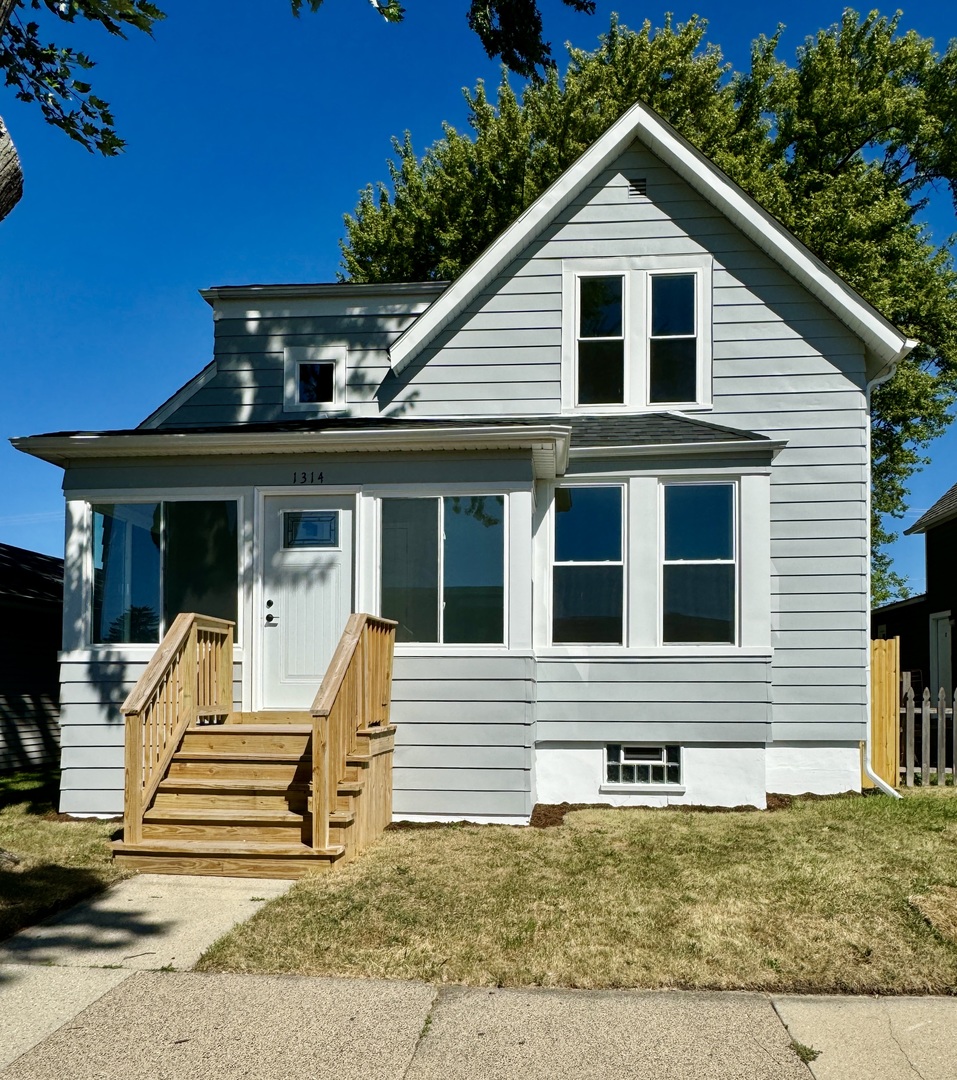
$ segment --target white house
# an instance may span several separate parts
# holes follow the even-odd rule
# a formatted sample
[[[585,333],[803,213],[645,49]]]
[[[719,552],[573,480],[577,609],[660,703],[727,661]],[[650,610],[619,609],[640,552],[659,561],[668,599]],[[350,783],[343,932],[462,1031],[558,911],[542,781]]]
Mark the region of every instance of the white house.
[[[349,611],[366,611],[398,619],[394,688],[396,818],[526,822],[535,802],[765,804],[766,792],[859,790],[867,711],[870,391],[914,345],[649,108],[639,103],[627,112],[453,284],[229,286],[206,290],[216,330],[213,362],[134,430],[58,433],[13,440],[17,448],[63,467],[67,509],[67,593],[62,662],[63,812],[119,813],[123,799],[123,729],[118,708],[177,611],[192,610],[236,619],[235,701],[242,709],[307,708]]]

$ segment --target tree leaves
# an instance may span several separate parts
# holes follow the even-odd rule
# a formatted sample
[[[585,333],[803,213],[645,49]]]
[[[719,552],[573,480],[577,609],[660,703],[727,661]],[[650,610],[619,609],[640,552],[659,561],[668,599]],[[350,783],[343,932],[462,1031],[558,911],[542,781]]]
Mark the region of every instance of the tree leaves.
[[[109,103],[92,93],[91,83],[76,76],[95,67],[94,61],[85,53],[42,40],[40,22],[20,20],[18,13],[26,8],[46,11],[63,22],[72,23],[79,17],[99,24],[110,34],[125,38],[128,27],[150,33],[154,23],[165,17],[158,7],[144,0],[20,0],[6,28],[0,27],[0,68],[6,86],[11,87],[19,100],[38,104],[46,121],[64,132],[91,152],[97,151],[106,156],[113,156],[120,152],[124,144],[115,131],[113,115]]]
[[[636,33],[614,20],[595,52],[572,49],[564,80],[553,71],[527,85],[518,101],[504,76],[493,107],[481,83],[468,98],[472,135],[462,135],[446,124],[443,137],[418,160],[407,132],[390,165],[390,185],[368,186],[346,223],[342,268],[353,281],[453,279],[630,105],[643,99],[746,189],[890,320],[921,343],[891,382],[875,391],[873,431],[874,597],[886,600],[907,588],[892,572],[882,546],[894,539],[885,522],[904,513],[907,480],[924,462],[923,449],[946,428],[957,388],[957,276],[948,250],[934,247],[920,217],[930,185],[946,184],[957,197],[957,44],[941,55],[914,32],[899,33],[900,20],[846,11],[840,23],[805,41],[792,66],[777,58],[778,36],[754,42],[748,71],[731,73],[718,48],[705,42],[706,23],[696,18],[652,31],[648,22]]]

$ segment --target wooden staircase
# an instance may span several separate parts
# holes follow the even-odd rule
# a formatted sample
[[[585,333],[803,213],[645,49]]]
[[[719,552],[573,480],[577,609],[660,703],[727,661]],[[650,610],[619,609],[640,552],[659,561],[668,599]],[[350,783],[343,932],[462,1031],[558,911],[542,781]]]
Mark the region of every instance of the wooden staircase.
[[[222,708],[232,691],[231,623],[214,627],[215,647],[206,649],[184,620],[207,630],[218,621],[192,615],[178,617],[158,653],[155,671],[148,670],[123,707],[127,717],[127,774],[124,840],[114,844],[114,857],[124,865],[147,872],[269,877],[297,877],[350,859],[374,841],[391,819],[391,770],[395,728],[388,723],[394,624],[368,615],[352,615],[310,712],[235,713]],[[221,670],[228,662],[229,688]]]

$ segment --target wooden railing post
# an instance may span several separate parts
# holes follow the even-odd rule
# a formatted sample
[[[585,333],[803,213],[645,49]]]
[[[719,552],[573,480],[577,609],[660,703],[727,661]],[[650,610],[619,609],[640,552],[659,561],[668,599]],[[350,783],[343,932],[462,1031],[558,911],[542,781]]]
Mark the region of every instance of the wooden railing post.
[[[142,720],[139,712],[128,714],[125,718],[125,788],[124,811],[124,840],[128,843],[139,843],[142,838],[142,820],[143,814],[142,795],[144,775],[144,756]]]
[[[314,850],[323,851],[329,847],[329,809],[331,800],[335,796],[330,792],[329,745],[329,716],[313,716],[312,750],[312,845]]]

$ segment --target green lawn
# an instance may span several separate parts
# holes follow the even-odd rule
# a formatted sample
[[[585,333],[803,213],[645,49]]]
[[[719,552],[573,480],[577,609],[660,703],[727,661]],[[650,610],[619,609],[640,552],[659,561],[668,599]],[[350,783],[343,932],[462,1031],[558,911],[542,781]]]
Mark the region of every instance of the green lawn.
[[[199,963],[202,970],[369,976],[509,986],[744,988],[785,991],[957,993],[957,791],[913,792],[900,802],[878,795],[802,801],[773,812],[638,810],[583,810],[568,815],[561,826],[545,829],[461,825],[388,832],[373,849],[347,867],[305,879],[212,947]]]
[[[96,820],[75,821],[65,820],[55,810],[59,778],[56,772],[18,772],[0,775],[0,940],[104,888],[124,875],[113,867],[109,841],[119,824]]]

